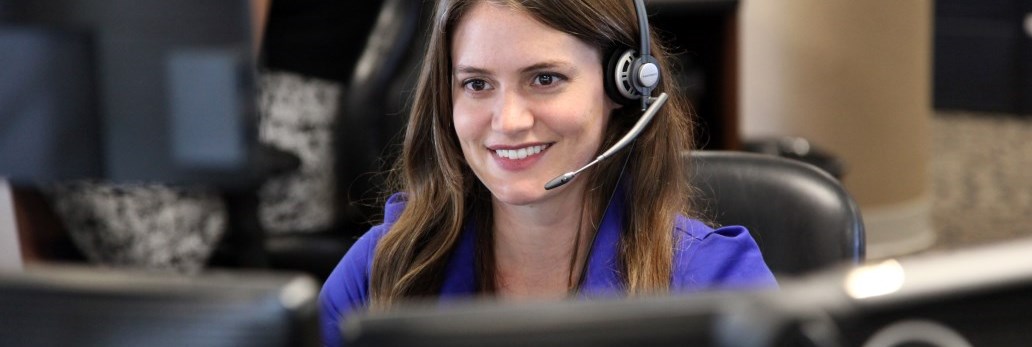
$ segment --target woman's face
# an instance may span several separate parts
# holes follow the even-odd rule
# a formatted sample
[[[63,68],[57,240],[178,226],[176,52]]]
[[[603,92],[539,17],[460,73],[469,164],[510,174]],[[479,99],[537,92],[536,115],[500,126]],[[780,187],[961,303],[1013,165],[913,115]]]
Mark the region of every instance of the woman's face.
[[[479,1],[460,21],[452,38],[452,89],[454,126],[466,161],[478,178],[492,193],[497,202],[516,205],[529,205],[569,191],[568,187],[546,192],[543,187],[550,179],[588,163],[599,149],[610,113],[615,106],[604,94],[602,65],[598,51],[573,36],[548,27],[524,13]],[[583,185],[583,181],[575,180],[566,186]]]

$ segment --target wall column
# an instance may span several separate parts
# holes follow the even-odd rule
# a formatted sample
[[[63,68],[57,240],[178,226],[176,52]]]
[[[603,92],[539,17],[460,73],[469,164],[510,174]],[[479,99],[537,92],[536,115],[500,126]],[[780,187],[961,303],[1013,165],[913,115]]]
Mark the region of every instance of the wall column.
[[[841,158],[846,165],[845,186],[861,206],[867,230],[868,258],[878,258],[909,253],[929,247],[936,239],[930,221],[932,201],[929,172],[931,105],[932,0],[885,0],[839,1],[814,0],[764,1],[743,1],[741,8],[740,128],[743,139],[773,136],[801,136]]]

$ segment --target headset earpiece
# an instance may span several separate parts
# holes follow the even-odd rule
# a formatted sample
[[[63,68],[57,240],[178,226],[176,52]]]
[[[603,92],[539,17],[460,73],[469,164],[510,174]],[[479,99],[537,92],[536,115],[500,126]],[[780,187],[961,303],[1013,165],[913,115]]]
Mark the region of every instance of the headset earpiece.
[[[653,90],[658,86],[661,75],[658,62],[649,52],[650,41],[647,18],[643,0],[635,0],[635,7],[639,21],[640,42],[642,55],[638,57],[639,53],[632,49],[615,49],[608,58],[605,71],[605,80],[604,84],[607,95],[614,101],[623,105],[629,105],[637,102],[641,103],[643,111],[648,104],[648,100],[642,100],[642,95],[651,97]]]
[[[660,77],[660,73],[658,61],[652,55],[647,55],[634,60],[632,66],[631,83],[640,95],[644,95],[651,96],[652,92],[658,85]]]
[[[604,85],[607,95],[614,101],[622,105],[629,105],[635,103],[640,99],[641,93],[634,87],[631,76],[635,59],[635,51],[618,49],[611,52],[605,70],[605,81]]]

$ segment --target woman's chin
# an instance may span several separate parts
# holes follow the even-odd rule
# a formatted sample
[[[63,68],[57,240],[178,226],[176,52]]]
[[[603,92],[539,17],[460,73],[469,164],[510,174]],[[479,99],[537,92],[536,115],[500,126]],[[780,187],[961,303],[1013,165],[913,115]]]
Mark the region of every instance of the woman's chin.
[[[543,184],[535,185],[529,183],[514,185],[510,184],[496,187],[488,187],[492,194],[493,200],[497,202],[509,205],[522,206],[534,204],[542,201],[547,195],[547,191],[543,188]]]
[[[525,206],[534,204],[541,201],[541,196],[532,196],[528,194],[516,195],[511,194],[509,195],[494,195],[493,197],[496,202],[503,203],[507,205],[518,206]]]

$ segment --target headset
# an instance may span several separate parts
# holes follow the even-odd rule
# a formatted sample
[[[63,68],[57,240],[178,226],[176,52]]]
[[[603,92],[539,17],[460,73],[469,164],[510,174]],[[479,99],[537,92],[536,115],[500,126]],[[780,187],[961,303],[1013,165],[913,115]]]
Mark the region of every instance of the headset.
[[[617,49],[610,56],[606,64],[604,85],[607,96],[618,103],[627,106],[640,102],[643,114],[625,136],[591,162],[574,171],[568,172],[547,182],[543,188],[550,190],[568,183],[581,172],[611,156],[634,141],[640,133],[649,123],[668,98],[667,93],[662,93],[657,97],[651,97],[652,92],[659,84],[661,74],[658,61],[650,54],[650,40],[648,18],[643,0],[634,0],[635,8],[639,24],[640,48],[638,52],[632,49],[621,50]]]
[[[640,100],[643,112],[647,107],[648,100],[642,95],[650,95],[659,83],[660,73],[658,61],[650,53],[650,40],[648,19],[643,0],[634,0],[639,26],[640,40],[640,49],[637,53],[634,49],[615,49],[611,52],[606,64],[604,85],[607,95],[613,100],[623,105],[630,105]]]

